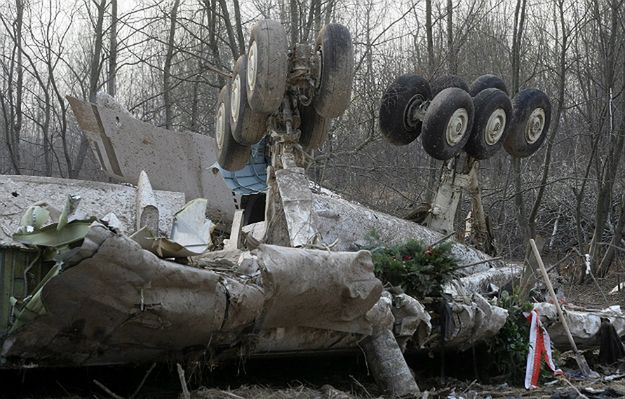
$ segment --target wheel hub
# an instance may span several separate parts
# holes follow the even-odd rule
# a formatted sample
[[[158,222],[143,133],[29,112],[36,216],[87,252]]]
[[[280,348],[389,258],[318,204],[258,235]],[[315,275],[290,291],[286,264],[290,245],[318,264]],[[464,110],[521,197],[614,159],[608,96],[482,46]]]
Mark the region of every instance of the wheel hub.
[[[218,150],[222,150],[225,139],[226,121],[225,122],[226,108],[225,110],[226,105],[224,103],[220,103],[217,114],[216,123],[216,139]]]
[[[468,125],[469,117],[467,110],[463,108],[459,108],[452,115],[447,125],[446,134],[446,140],[449,145],[453,146],[460,142],[465,134],[467,130]]]
[[[525,134],[525,138],[528,144],[532,144],[536,142],[541,136],[543,132],[545,125],[545,118],[546,120],[545,112],[543,108],[536,108],[531,113],[526,126]]]
[[[494,145],[499,142],[499,141],[502,136],[505,129],[507,120],[505,111],[499,107],[492,113],[487,122],[486,128],[484,133],[484,137],[485,141],[488,145]]]
[[[404,123],[405,127],[409,130],[414,129],[423,118],[424,114],[422,107],[425,100],[419,93],[410,99],[405,109],[404,114]]]
[[[255,87],[256,82],[257,60],[258,59],[257,54],[257,44],[255,40],[251,46],[249,50],[248,57],[247,74],[247,78],[248,86],[251,92],[253,92]]]
[[[232,84],[231,95],[231,113],[234,123],[236,123],[238,119],[240,110],[241,82],[240,76],[238,73]]]
[[[317,73],[315,85],[315,89],[319,89],[321,85],[321,82],[323,70],[323,55],[322,51],[323,51],[322,47],[319,47],[316,52],[318,59],[317,69]]]

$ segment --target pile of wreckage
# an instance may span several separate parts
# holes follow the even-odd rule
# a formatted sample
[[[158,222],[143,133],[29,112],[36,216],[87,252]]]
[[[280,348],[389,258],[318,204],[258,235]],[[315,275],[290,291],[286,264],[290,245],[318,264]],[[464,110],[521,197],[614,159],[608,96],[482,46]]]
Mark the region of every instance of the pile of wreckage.
[[[285,119],[278,124],[287,130],[277,133],[273,122],[269,136],[245,149],[245,167],[235,172],[223,168],[224,144],[233,138],[218,114],[217,139],[190,132],[173,132],[138,121],[107,95],[100,95],[96,105],[68,97],[81,128],[88,136],[101,167],[113,178],[129,185],[38,177],[0,176],[0,345],[0,368],[96,365],[233,358],[264,355],[363,350],[374,378],[385,391],[398,396],[415,394],[420,391],[402,355],[406,350],[432,351],[441,345],[450,350],[464,350],[496,335],[508,319],[508,311],[498,305],[496,291],[521,277],[523,266],[502,261],[461,243],[451,240],[451,252],[464,276],[443,287],[450,315],[443,328],[439,312],[427,298],[412,297],[376,279],[371,252],[365,249],[372,231],[383,245],[392,246],[416,239],[433,246],[449,240],[459,183],[448,179],[452,174],[467,187],[468,175],[446,171],[436,200],[453,204],[433,206],[429,227],[372,210],[310,183],[302,166],[299,118],[287,102],[277,102]],[[565,317],[577,345],[595,345],[602,320],[609,320],[619,335],[625,334],[625,317],[618,307],[597,311],[566,310]],[[554,304],[537,303],[535,308],[556,347],[566,348],[570,342]],[[256,37],[259,43],[252,57],[262,57],[262,36]],[[298,44],[297,52],[311,55],[311,50]],[[313,138],[318,146],[327,132]],[[294,74],[289,84],[302,84]],[[468,173],[476,175],[476,163]]]
[[[371,210],[310,185],[302,170],[281,169],[270,184],[274,215],[271,219],[244,225],[241,210],[232,212],[233,222],[213,221],[205,215],[222,213],[205,198],[189,198],[188,193],[153,189],[147,174],[139,171],[136,186],[38,177],[1,176],[0,271],[3,287],[0,311],[1,367],[78,366],[250,356],[267,354],[345,351],[364,347],[372,372],[385,389],[399,395],[419,390],[401,355],[403,350],[431,351],[443,342],[446,348],[463,350],[495,335],[506,321],[507,313],[489,294],[520,276],[523,267],[503,262],[455,241],[451,249],[466,275],[443,289],[451,298],[452,321],[441,341],[437,312],[419,299],[387,288],[374,276],[371,252],[364,250],[369,232],[376,231],[379,241],[392,246],[415,238],[434,245],[447,237],[415,223]],[[567,310],[566,315],[577,343],[595,345],[602,318],[609,319],[621,336],[625,331],[625,318],[619,308],[593,312]],[[553,303],[536,304],[556,347],[569,345]],[[151,136],[155,143],[170,132],[144,124],[137,134]],[[233,229],[220,250],[210,236],[227,224]],[[186,132],[185,136],[210,143],[210,138]],[[119,131],[112,141],[129,136]],[[106,107],[93,107],[103,113]]]

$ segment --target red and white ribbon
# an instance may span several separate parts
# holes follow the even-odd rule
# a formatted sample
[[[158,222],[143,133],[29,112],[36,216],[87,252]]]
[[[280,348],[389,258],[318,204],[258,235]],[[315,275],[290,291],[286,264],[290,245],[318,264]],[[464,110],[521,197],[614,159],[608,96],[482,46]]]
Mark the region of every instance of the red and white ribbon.
[[[529,314],[528,319],[531,324],[529,341],[530,345],[527,359],[525,381],[525,389],[532,389],[537,387],[541,366],[541,360],[543,356],[549,369],[554,372],[554,376],[563,374],[561,370],[556,368],[552,355],[552,347],[550,338],[548,333],[542,325],[538,312],[534,309]]]

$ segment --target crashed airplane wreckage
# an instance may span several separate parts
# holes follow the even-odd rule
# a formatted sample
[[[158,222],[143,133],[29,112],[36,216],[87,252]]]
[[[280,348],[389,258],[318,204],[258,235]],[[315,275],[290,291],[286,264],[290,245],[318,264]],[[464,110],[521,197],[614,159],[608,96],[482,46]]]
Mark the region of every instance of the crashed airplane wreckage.
[[[78,366],[263,355],[268,354],[342,351],[363,348],[373,375],[386,390],[400,396],[419,391],[401,353],[405,350],[432,350],[443,342],[446,348],[465,349],[496,334],[506,321],[507,311],[484,295],[520,276],[521,268],[454,241],[450,249],[465,276],[444,287],[451,315],[441,338],[442,322],[426,298],[415,298],[396,290],[387,290],[375,276],[372,255],[366,248],[371,231],[383,245],[398,245],[415,238],[432,247],[448,239],[449,215],[455,214],[457,188],[445,173],[427,227],[366,208],[311,184],[305,175],[303,149],[315,149],[326,139],[328,122],[346,109],[351,89],[352,57],[351,39],[344,26],[329,25],[321,31],[316,54],[310,45],[297,44],[283,64],[267,62],[267,41],[287,43],[280,24],[264,20],[253,29],[249,68],[246,56],[238,60],[233,81],[222,90],[217,106],[216,139],[191,132],[173,132],[140,122],[107,95],[99,95],[96,105],[68,97],[81,128],[87,135],[103,170],[116,180],[136,186],[37,177],[1,176],[0,269],[3,287],[0,310],[0,367]],[[617,308],[596,314],[568,315],[574,336],[592,344],[603,318],[609,318],[621,336],[625,330],[625,319]],[[410,116],[420,120],[433,110],[453,116],[444,128],[452,142],[469,134],[467,111],[458,113],[463,104],[443,110],[430,100],[411,110]],[[556,345],[566,341],[554,310],[544,303],[541,314]],[[288,88],[259,85],[263,78],[288,83]],[[531,125],[541,133],[547,127],[539,112]],[[230,233],[223,245],[212,241],[216,231]],[[500,140],[502,126],[496,124],[488,133]],[[416,93],[416,98],[429,99],[433,93]],[[539,140],[532,129],[529,140]],[[309,88],[315,77],[322,82]],[[506,119],[496,112],[500,123]]]

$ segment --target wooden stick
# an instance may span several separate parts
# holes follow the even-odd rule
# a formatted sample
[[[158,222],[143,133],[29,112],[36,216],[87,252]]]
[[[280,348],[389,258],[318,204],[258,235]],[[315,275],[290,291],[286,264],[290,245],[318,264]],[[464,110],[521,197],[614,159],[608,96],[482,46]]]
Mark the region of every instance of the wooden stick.
[[[110,396],[115,399],[124,399],[124,398],[116,394],[109,389],[101,383],[98,381],[94,379],[93,382],[100,388]]]
[[[534,239],[529,239],[530,244],[544,281],[548,289],[549,293],[553,299],[563,328],[566,334],[570,344],[576,356],[576,359],[582,373],[587,376],[593,376],[597,374],[591,371],[585,359],[578,349],[571,333],[567,322],[551,282],[546,271],[545,267],[535,242]]]
[[[462,269],[481,264],[501,260],[504,258],[502,257],[496,257],[494,258],[486,259],[475,262],[468,264],[462,265],[457,267],[456,269]]]
[[[141,389],[145,383],[150,374],[155,367],[157,363],[152,363],[151,367],[148,369],[140,383],[133,393],[129,398],[130,399],[134,399]]]
[[[432,248],[442,243],[453,236],[455,233],[456,232],[452,232],[430,245]]]
[[[177,363],[177,369],[180,382],[182,389],[182,397],[185,399],[190,399],[190,393],[188,389],[185,377],[185,373],[184,370],[180,364],[181,363]]]

